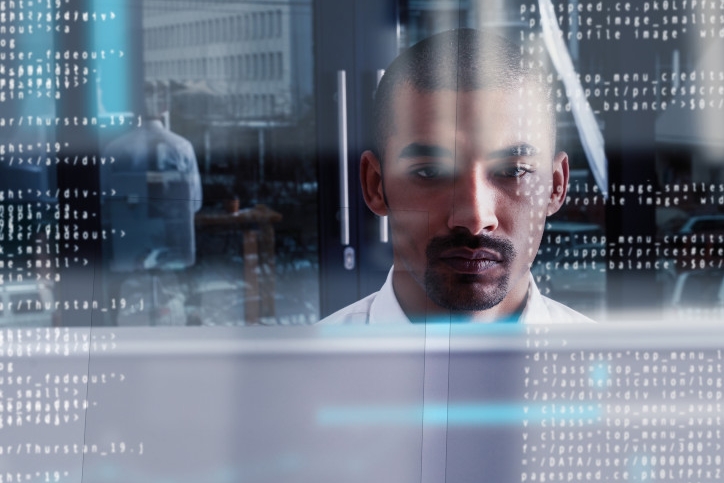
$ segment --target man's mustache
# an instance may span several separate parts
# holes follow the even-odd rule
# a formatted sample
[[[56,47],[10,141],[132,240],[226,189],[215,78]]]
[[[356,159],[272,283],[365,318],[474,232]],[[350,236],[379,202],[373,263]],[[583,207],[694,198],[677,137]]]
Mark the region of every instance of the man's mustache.
[[[430,260],[437,258],[447,250],[459,248],[480,249],[485,249],[497,252],[501,255],[503,262],[510,261],[515,258],[516,253],[515,248],[512,242],[506,239],[485,234],[477,235],[473,235],[465,231],[459,231],[449,235],[434,237],[429,242],[426,251],[427,258]]]

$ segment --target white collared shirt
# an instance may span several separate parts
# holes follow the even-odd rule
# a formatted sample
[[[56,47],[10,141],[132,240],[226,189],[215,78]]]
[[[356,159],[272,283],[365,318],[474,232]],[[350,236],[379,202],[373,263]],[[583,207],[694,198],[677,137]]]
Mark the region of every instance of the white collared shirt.
[[[380,290],[332,314],[318,323],[327,325],[392,324],[408,323],[410,322],[401,307],[395,295],[392,283],[393,269],[391,269],[384,284]],[[542,295],[530,274],[530,289],[525,307],[518,322],[525,324],[554,324],[584,322],[593,322],[591,319],[562,304]]]

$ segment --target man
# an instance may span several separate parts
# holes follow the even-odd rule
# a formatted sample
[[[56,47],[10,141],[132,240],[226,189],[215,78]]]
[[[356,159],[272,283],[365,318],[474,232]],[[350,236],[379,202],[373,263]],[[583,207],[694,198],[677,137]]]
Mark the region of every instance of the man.
[[[393,62],[381,80],[375,97],[374,121],[375,149],[362,153],[360,171],[363,196],[370,209],[379,216],[388,216],[392,235],[394,265],[382,290],[328,317],[322,323],[397,323],[460,319],[477,322],[512,321],[527,323],[553,323],[587,320],[584,316],[541,295],[529,271],[541,241],[546,217],[557,212],[565,200],[569,174],[567,154],[555,151],[555,118],[549,98],[549,87],[535,60],[523,58],[520,48],[498,37],[469,29],[458,29],[431,37],[410,48]]]

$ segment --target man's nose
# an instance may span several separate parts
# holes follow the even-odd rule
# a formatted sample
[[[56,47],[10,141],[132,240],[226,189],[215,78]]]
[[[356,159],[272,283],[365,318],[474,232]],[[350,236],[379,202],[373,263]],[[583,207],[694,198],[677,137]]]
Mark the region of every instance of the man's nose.
[[[499,221],[496,212],[496,192],[482,170],[473,170],[456,178],[453,187],[452,205],[449,217],[448,225],[451,230],[464,228],[474,235],[492,232],[497,229]]]

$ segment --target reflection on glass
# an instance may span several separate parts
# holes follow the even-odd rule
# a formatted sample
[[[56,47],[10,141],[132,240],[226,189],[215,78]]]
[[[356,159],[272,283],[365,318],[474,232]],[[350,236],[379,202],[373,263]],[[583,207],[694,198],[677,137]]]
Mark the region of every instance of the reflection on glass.
[[[57,309],[76,300],[98,310],[94,323],[111,326],[129,318],[149,324],[161,323],[155,313],[178,313],[177,324],[307,324],[319,319],[319,228],[337,220],[318,220],[318,171],[315,135],[311,0],[205,2],[158,0],[132,2],[87,0],[88,20],[56,17],[67,6],[64,2],[36,4],[34,25],[24,3],[5,3],[7,44],[1,77],[0,176],[3,264],[0,268],[3,291],[26,293],[36,315],[27,324],[90,323],[91,318]],[[489,27],[525,47],[541,41],[543,33],[540,5],[551,3],[562,39],[550,53],[569,56],[581,90],[577,98],[558,74],[549,79],[558,120],[558,145],[569,154],[572,171],[567,201],[553,222],[596,225],[606,236],[603,258],[589,259],[606,268],[599,274],[548,272],[535,275],[564,281],[546,288],[600,320],[616,318],[616,312],[641,304],[668,311],[677,286],[688,272],[720,271],[723,257],[720,222],[724,214],[724,187],[722,175],[722,44],[716,4],[698,4],[703,16],[695,17],[691,3],[677,12],[660,9],[641,12],[638,26],[625,13],[575,1],[537,2],[400,0],[395,11],[401,51],[434,33],[457,27]],[[162,178],[147,175],[144,189],[116,201],[111,194],[98,202],[104,210],[93,212],[95,200],[63,196],[55,188],[72,186],[58,160],[98,156],[133,129],[152,127],[143,116],[156,117],[165,131],[187,139],[197,164],[202,195],[199,211],[189,210]],[[91,219],[104,229],[124,230],[124,236],[98,237],[99,259],[74,258],[75,243],[52,243]],[[610,164],[608,187],[592,175],[590,155],[580,139],[580,131],[600,130]],[[167,226],[161,242],[161,228],[144,228],[143,219],[191,218],[192,226]],[[589,107],[595,121],[583,127],[573,114],[579,101]],[[113,215],[135,203],[133,197],[145,198],[144,215]],[[65,127],[77,124],[83,143],[63,137]],[[544,240],[537,265],[557,258]],[[181,263],[173,261],[176,242],[188,244]],[[93,106],[83,117],[72,110],[76,100]],[[14,311],[6,303],[4,325],[14,325]],[[72,275],[82,271],[87,280],[76,287]],[[119,252],[126,253],[125,269],[119,267]],[[574,275],[583,277],[579,284],[565,282]],[[122,301],[125,307],[102,311]]]
[[[139,319],[139,314],[120,314],[118,322],[160,324],[164,319],[176,325],[235,325],[248,323],[279,324],[306,324],[318,319],[318,262],[315,149],[312,94],[311,7],[310,2],[227,2],[223,4],[145,0],[142,9],[143,40],[144,114],[160,119],[151,122],[187,140],[198,162],[203,197],[193,218],[194,263],[181,267],[149,262],[149,257],[163,258],[169,251],[151,240],[151,232],[136,223],[135,232],[146,242],[133,244],[136,251],[147,244],[143,270],[113,278],[123,297],[139,302],[144,299],[151,312]],[[149,190],[148,207],[161,211],[183,196],[172,196],[160,203]],[[170,274],[168,268],[183,268]]]

